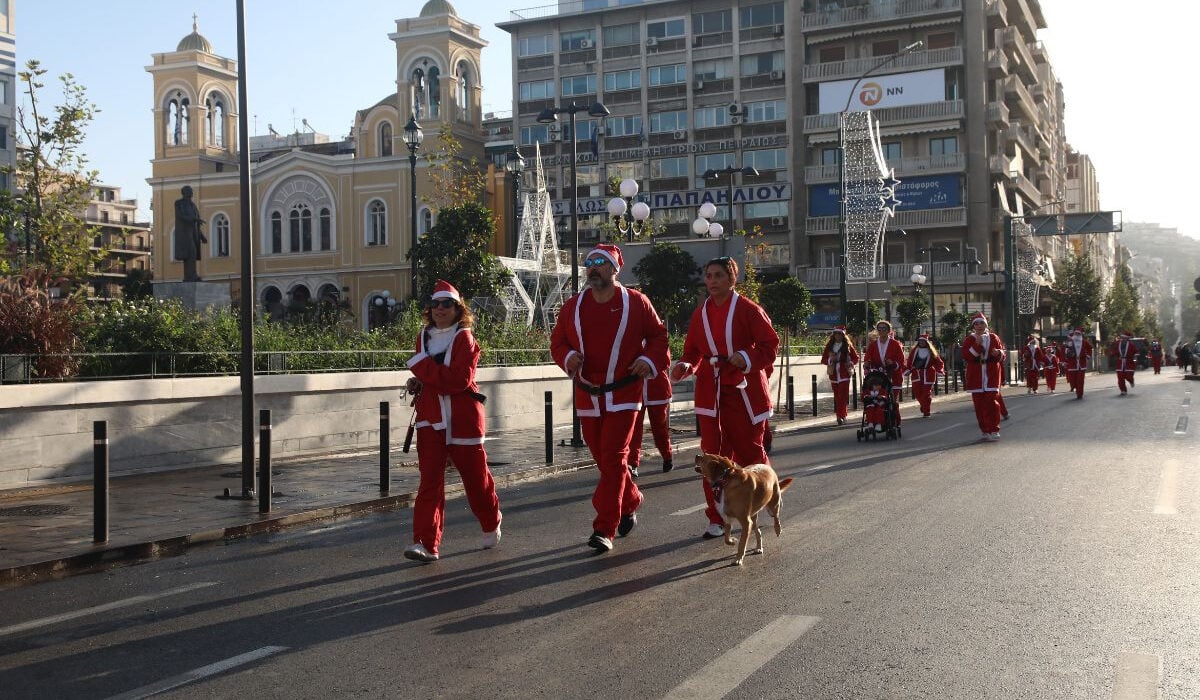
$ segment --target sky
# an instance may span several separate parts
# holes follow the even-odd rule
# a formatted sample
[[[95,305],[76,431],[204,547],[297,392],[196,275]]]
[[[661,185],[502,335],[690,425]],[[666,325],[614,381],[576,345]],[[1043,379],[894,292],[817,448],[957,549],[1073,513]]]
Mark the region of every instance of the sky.
[[[1192,165],[1200,161],[1200,148],[1184,133],[1195,109],[1186,99],[1194,31],[1200,10],[1175,0],[1041,0],[1049,28],[1038,32],[1066,94],[1068,142],[1091,158],[1098,171],[1102,209],[1122,211],[1124,220],[1154,222],[1200,239],[1200,228],[1190,218]],[[121,187],[125,198],[138,198],[142,217],[149,219],[150,189],[146,184],[153,152],[151,75],[145,71],[152,54],[173,51],[179,40],[191,31],[192,13],[217,54],[237,59],[235,0],[16,0],[17,62],[38,58],[51,76],[71,72],[101,110],[89,130],[84,149],[103,183]],[[425,0],[350,0],[332,5],[325,0],[247,0],[247,59],[250,130],[254,136],[267,134],[269,124],[282,134],[301,128],[301,119],[336,140],[349,133],[356,110],[373,104],[396,88],[395,51],[386,34],[395,30],[395,18],[417,16]],[[511,110],[510,36],[494,24],[510,19],[510,10],[553,4],[552,0],[451,0],[461,18],[479,25],[489,46],[483,50],[484,112]],[[56,104],[60,96],[56,80],[47,80],[43,99]]]

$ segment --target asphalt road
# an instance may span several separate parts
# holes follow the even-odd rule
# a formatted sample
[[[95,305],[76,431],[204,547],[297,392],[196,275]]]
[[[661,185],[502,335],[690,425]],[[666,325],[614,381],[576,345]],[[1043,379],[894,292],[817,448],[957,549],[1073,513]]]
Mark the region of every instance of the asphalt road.
[[[442,561],[422,566],[400,557],[412,529],[408,510],[196,550],[185,556],[0,593],[0,697],[9,698],[210,697],[533,698],[1200,698],[1200,554],[1196,425],[1188,425],[1195,384],[1170,371],[1157,378],[1143,372],[1131,398],[1117,398],[1111,375],[1092,379],[1084,402],[1062,394],[1012,398],[999,443],[980,443],[969,401],[942,403],[930,419],[906,417],[903,440],[859,444],[851,427],[780,437],[772,458],[780,474],[798,477],[784,498],[784,535],[766,534],[766,554],[731,567],[732,547],[702,539],[701,488],[689,468],[662,475],[644,467],[641,483],[647,496],[638,527],[604,556],[587,549],[595,472],[587,470],[501,490],[505,534],[498,549],[480,551],[478,529],[462,499],[450,502]]]

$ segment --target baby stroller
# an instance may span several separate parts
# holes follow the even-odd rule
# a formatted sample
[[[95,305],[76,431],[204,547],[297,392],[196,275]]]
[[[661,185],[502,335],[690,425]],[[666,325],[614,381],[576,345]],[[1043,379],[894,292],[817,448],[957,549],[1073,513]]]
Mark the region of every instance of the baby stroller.
[[[889,374],[883,370],[872,369],[864,377],[862,391],[863,413],[859,429],[856,434],[857,441],[873,440],[882,435],[888,440],[901,438],[901,429],[896,420],[898,408],[892,396],[892,385]]]

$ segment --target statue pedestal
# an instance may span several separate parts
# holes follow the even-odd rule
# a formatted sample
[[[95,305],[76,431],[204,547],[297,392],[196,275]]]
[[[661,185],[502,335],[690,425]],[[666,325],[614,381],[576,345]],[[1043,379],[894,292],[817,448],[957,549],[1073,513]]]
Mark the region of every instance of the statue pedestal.
[[[179,299],[186,308],[197,311],[229,309],[233,306],[229,282],[200,282],[153,282],[153,291],[156,299]]]

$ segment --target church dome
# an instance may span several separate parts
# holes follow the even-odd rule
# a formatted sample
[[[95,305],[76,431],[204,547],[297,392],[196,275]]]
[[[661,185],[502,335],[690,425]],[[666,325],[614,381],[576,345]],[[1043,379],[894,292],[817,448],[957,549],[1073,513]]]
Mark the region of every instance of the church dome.
[[[446,0],[428,0],[420,13],[419,17],[424,18],[444,15],[448,15],[457,17],[457,14],[453,6]]]
[[[204,36],[198,33],[197,26],[194,18],[193,27],[193,31],[182,39],[179,43],[176,50],[178,52],[196,50],[208,53],[212,53],[212,45]]]

